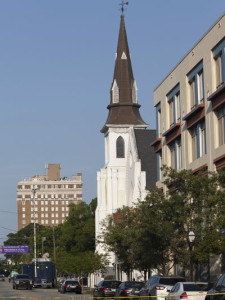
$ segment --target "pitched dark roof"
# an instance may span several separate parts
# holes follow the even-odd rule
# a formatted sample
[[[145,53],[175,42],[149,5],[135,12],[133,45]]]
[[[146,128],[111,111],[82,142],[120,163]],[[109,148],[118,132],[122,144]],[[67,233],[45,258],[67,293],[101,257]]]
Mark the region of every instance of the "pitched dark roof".
[[[156,187],[157,175],[156,155],[154,151],[153,147],[150,146],[151,144],[155,139],[156,134],[156,130],[151,130],[147,129],[145,130],[139,129],[135,129],[134,131],[135,135],[138,153],[138,156],[141,161],[141,170],[146,172],[146,189],[154,188]]]
[[[127,37],[124,19],[124,15],[121,15],[120,27],[118,40],[117,51],[117,55],[115,64],[113,80],[111,88],[111,100],[108,106],[109,112],[107,120],[102,130],[100,131],[105,132],[110,125],[136,125],[140,127],[147,127],[147,125],[142,119],[139,110],[140,106],[137,102],[136,91],[136,86],[133,74]],[[114,96],[112,89],[115,88],[117,96],[116,95],[116,102]]]

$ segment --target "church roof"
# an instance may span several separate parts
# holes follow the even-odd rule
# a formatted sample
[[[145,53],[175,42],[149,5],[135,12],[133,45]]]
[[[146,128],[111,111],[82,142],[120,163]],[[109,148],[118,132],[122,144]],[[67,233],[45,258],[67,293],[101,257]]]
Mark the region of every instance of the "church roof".
[[[157,180],[157,176],[156,172],[157,168],[156,163],[156,155],[154,151],[153,147],[150,146],[151,144],[155,139],[156,134],[156,130],[150,130],[148,129],[144,130],[140,129],[136,129],[134,130],[136,142],[138,152],[138,156],[141,161],[141,170],[146,172],[146,189],[155,188],[155,184]]]
[[[115,64],[113,80],[111,88],[111,100],[108,106],[109,112],[107,120],[102,130],[100,131],[105,132],[108,127],[118,125],[130,125],[141,128],[146,128],[147,124],[143,120],[140,114],[139,110],[140,106],[137,102],[137,89],[135,80],[133,74],[131,61],[127,37],[124,19],[124,15],[122,13],[121,17],[119,33],[117,48],[117,52]]]

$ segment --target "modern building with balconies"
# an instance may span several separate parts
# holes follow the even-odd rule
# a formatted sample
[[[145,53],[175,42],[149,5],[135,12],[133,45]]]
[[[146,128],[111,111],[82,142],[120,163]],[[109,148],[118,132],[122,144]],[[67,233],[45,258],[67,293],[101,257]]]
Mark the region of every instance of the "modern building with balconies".
[[[159,85],[154,89],[154,105],[156,109],[157,137],[152,145],[157,156],[157,186],[162,188],[162,177],[161,168],[164,164],[177,170],[186,169],[191,169],[194,173],[202,170],[206,172],[211,171],[215,171],[225,167],[225,13],[216,22],[173,69]]]

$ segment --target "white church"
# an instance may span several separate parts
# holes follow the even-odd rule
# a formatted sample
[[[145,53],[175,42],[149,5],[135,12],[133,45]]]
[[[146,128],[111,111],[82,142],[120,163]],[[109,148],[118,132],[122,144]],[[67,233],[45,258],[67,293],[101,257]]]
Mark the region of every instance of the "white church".
[[[143,121],[139,111],[140,105],[137,98],[137,86],[133,74],[131,61],[123,13],[121,16],[117,52],[113,79],[111,87],[111,98],[108,107],[108,117],[101,131],[104,135],[105,143],[105,166],[97,172],[97,197],[96,222],[96,241],[101,233],[101,224],[106,217],[115,213],[117,209],[126,206],[132,206],[138,199],[144,201],[149,188],[154,188],[156,180],[156,157],[151,144],[155,139],[156,135],[155,130],[146,129],[148,125]],[[112,254],[110,254],[111,265],[109,267],[109,275],[114,273],[113,267],[116,257]],[[103,245],[99,244],[95,246],[98,253],[105,253]],[[102,278],[102,274],[96,279],[97,283]]]

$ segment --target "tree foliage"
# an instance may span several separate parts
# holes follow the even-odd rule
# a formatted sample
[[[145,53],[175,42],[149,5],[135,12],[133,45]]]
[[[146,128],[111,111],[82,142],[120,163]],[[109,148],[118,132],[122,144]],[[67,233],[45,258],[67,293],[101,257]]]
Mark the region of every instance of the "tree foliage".
[[[167,192],[165,193],[160,189],[151,190],[146,198],[146,200],[138,203],[132,207],[125,207],[119,210],[113,216],[109,216],[104,225],[104,232],[102,238],[108,246],[108,249],[116,253],[122,266],[126,270],[131,268],[135,268],[146,271],[152,269],[156,269],[163,274],[167,274],[174,263],[186,268],[189,267],[190,257],[190,250],[192,250],[192,256],[195,266],[199,264],[208,262],[211,256],[215,254],[221,254],[225,248],[225,238],[221,233],[221,229],[225,229],[225,221],[224,217],[225,209],[225,176],[224,172],[206,174],[202,173],[194,174],[189,170],[184,170],[177,172],[170,168],[164,167],[164,182]],[[195,234],[195,240],[193,249],[190,249],[190,244],[188,238],[188,234],[190,230],[194,230]]]
[[[54,227],[40,225],[36,223],[37,257],[41,257],[42,253],[42,245],[45,253],[49,253],[50,258],[56,263],[58,272],[81,275],[104,269],[106,262],[105,256],[95,254],[95,211],[97,203],[97,199],[93,199],[89,204],[82,202],[76,205],[72,204],[69,207],[69,215],[64,223]],[[7,255],[7,257],[12,259],[17,266],[20,262],[29,263],[33,260],[34,238],[34,224],[30,224],[14,234],[10,233],[7,240],[4,244],[7,245],[30,245],[31,254],[22,254]],[[47,238],[43,243],[42,239],[43,237]]]

